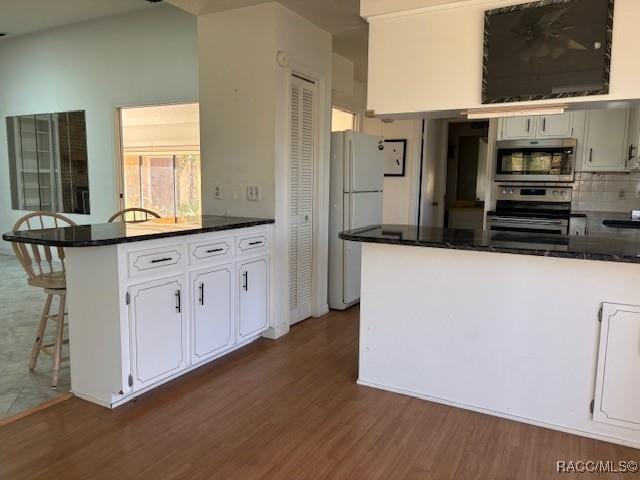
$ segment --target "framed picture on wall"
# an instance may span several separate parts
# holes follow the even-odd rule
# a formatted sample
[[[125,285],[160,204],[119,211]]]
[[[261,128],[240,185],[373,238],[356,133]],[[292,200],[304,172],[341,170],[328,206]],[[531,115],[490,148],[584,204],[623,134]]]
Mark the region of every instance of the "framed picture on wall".
[[[405,176],[406,149],[407,141],[406,139],[389,139],[385,141],[385,151],[384,149],[385,161],[384,176],[390,176],[401,177]]]

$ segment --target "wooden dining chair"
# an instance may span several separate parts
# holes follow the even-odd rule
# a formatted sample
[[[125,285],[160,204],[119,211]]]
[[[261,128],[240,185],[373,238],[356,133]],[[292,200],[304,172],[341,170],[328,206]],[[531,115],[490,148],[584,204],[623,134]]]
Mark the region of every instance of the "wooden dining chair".
[[[135,223],[144,222],[154,218],[161,218],[159,214],[150,210],[144,208],[138,207],[133,207],[131,208],[127,208],[117,212],[109,218],[108,222],[111,223],[115,221],[122,221],[128,223]]]
[[[20,243],[12,243],[13,250],[28,276],[28,285],[43,289],[46,296],[45,303],[37,329],[35,339],[30,356],[29,369],[34,371],[41,351],[53,358],[53,369],[52,388],[57,388],[61,362],[67,359],[62,357],[62,348],[64,343],[69,343],[64,338],[66,295],[65,254],[61,247],[56,247],[54,256],[51,247]],[[14,226],[13,231],[34,230],[71,226],[76,225],[73,221],[57,213],[38,211],[24,216],[18,220]],[[44,345],[43,342],[48,320],[56,321],[56,330],[53,344]],[[59,297],[58,311],[54,314],[51,312],[53,300],[55,296]]]

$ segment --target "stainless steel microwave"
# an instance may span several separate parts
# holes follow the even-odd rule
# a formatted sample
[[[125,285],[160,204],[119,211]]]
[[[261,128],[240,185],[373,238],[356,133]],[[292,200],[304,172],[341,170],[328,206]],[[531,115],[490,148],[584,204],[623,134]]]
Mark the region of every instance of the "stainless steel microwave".
[[[574,181],[575,160],[577,141],[573,139],[552,139],[550,140],[521,140],[499,141],[496,145],[496,160],[495,181],[570,182]]]

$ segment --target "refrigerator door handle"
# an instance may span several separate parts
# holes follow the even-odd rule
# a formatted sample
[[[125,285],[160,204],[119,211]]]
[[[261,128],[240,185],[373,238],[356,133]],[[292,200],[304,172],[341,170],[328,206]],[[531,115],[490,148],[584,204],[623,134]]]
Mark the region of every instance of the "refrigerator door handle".
[[[354,184],[353,175],[353,167],[355,156],[355,149],[353,143],[353,139],[349,133],[347,133],[348,143],[348,149],[346,170],[345,175],[346,175],[345,190],[346,193],[351,193],[353,190],[353,182]]]
[[[354,168],[354,164],[356,156],[355,146],[353,140],[350,140],[350,159],[349,163],[350,167],[349,190],[352,194],[355,189]]]
[[[344,199],[343,212],[343,230],[347,230],[351,229],[351,200],[352,194],[343,194]]]

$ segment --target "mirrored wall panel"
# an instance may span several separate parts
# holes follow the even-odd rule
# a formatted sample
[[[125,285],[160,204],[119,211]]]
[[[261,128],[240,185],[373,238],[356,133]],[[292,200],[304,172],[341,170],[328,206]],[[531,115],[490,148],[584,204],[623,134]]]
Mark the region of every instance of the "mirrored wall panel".
[[[12,208],[18,210],[36,211],[40,210],[64,213],[90,214],[85,111],[71,111],[67,112],[6,117],[11,182]]]

